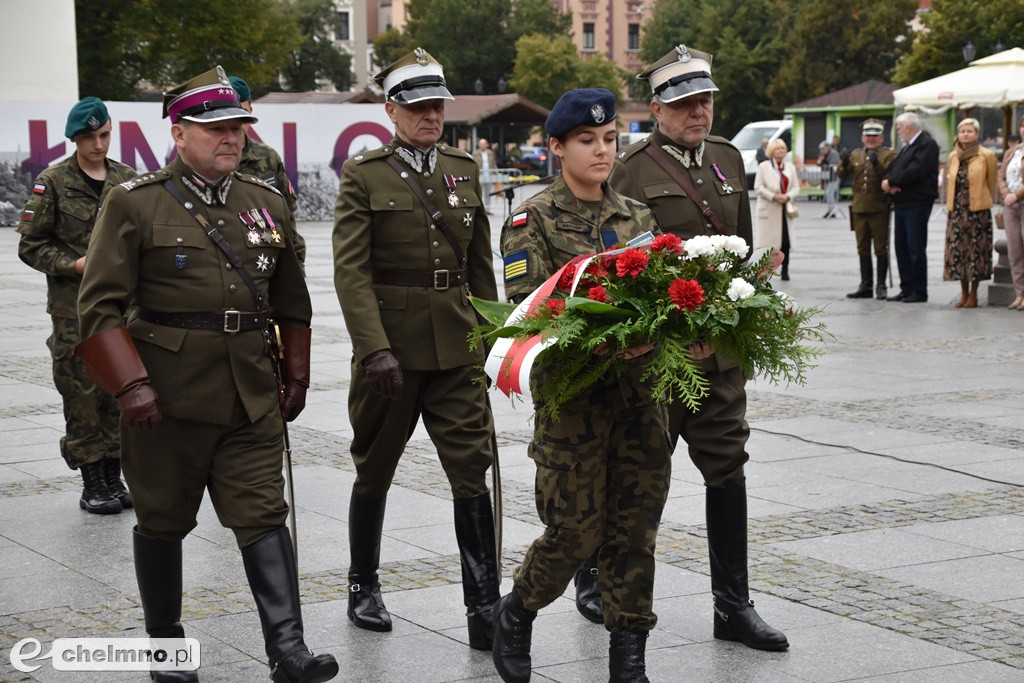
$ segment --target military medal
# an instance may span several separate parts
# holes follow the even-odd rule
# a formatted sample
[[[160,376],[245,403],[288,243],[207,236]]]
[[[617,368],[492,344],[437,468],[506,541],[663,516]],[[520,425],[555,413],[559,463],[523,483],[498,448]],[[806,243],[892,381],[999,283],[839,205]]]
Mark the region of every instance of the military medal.
[[[730,194],[735,191],[729,183],[726,177],[719,168],[717,163],[713,163],[711,166],[717,178],[722,184],[722,191],[727,194]]]
[[[256,246],[260,244],[262,239],[260,234],[256,229],[255,221],[249,212],[240,212],[238,215],[241,221],[247,228],[246,238],[251,245]]]
[[[257,258],[257,269],[262,272],[266,272],[270,266],[270,261],[267,256],[261,253]]]
[[[443,180],[445,185],[448,190],[448,203],[451,208],[458,208],[460,205],[460,201],[458,197],[455,193],[456,187],[456,177],[451,174],[443,174]]]
[[[257,209],[251,209],[247,212],[252,218],[257,226],[262,230],[266,230],[267,225],[263,217]]]
[[[464,216],[463,218],[463,222],[466,227],[470,227],[472,224],[472,220],[471,213],[467,211]]]

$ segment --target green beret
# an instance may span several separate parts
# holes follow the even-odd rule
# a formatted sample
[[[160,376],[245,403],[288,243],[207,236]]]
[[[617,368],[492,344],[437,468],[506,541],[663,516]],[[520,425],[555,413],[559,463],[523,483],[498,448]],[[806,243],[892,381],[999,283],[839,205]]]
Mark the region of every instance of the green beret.
[[[110,118],[106,106],[98,97],[87,97],[78,102],[70,111],[68,115],[65,130],[65,137],[71,139],[80,134],[95,131],[104,125]]]
[[[231,76],[229,79],[230,84],[237,94],[239,102],[249,101],[251,98],[251,91],[249,86],[243,78],[235,76]]]

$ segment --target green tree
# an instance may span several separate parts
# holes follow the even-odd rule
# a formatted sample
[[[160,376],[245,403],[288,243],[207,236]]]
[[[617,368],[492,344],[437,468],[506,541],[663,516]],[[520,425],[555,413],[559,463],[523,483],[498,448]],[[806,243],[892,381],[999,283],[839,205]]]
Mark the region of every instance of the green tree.
[[[892,78],[894,83],[905,86],[965,68],[962,49],[969,41],[976,47],[976,59],[996,52],[996,44],[1001,43],[1007,47],[1024,45],[1024,4],[1018,0],[933,0],[931,10],[920,15],[927,30],[917,34],[908,52],[899,63]]]
[[[551,38],[538,34],[528,36],[524,36],[517,40],[515,46],[517,56],[510,81],[516,92],[538,104],[550,109],[565,91],[577,86],[581,64],[577,49],[571,39],[566,36]]]
[[[550,0],[513,0],[509,29],[514,39],[518,41],[520,37],[537,33],[551,37],[562,35],[570,35],[572,24],[572,11],[563,13],[558,11]]]
[[[843,5],[843,19],[837,22],[835,0],[805,0],[793,17],[793,29],[785,44],[785,57],[772,78],[770,90],[774,106],[780,110],[797,102],[871,79],[888,81],[912,34],[909,23],[914,17],[919,0],[848,0]]]
[[[413,37],[399,30],[392,26],[377,36],[373,43],[373,61],[376,66],[383,68],[396,61],[419,46]]]
[[[287,91],[300,92],[316,90],[323,79],[329,81],[339,90],[349,90],[354,80],[351,55],[333,45],[333,36],[344,28],[332,0],[297,0],[288,8],[303,37],[303,43],[291,53],[291,62],[280,71]]]
[[[577,70],[576,82],[573,87],[586,88],[600,87],[607,89],[613,93],[617,100],[621,97],[627,74],[614,63],[602,54],[598,54],[582,61]]]
[[[119,18],[131,9],[104,3],[85,0],[75,0],[79,91],[82,96],[95,96],[105,100],[135,100],[138,95],[138,85],[142,77],[142,64],[132,36],[119,30]]]

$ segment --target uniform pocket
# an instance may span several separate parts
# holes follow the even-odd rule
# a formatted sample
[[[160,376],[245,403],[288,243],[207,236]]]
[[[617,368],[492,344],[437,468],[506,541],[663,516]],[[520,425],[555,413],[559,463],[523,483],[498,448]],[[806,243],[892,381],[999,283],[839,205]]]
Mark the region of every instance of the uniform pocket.
[[[578,487],[579,450],[573,447],[545,441],[541,439],[533,439],[527,453],[536,463],[536,504],[539,517],[547,526],[562,527],[573,525],[578,516],[580,493]]]

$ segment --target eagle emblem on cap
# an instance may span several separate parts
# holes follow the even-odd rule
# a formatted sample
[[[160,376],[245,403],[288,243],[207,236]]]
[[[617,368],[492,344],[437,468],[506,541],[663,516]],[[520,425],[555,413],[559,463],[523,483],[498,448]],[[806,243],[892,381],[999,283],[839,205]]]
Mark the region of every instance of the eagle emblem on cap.
[[[686,62],[691,61],[692,57],[689,52],[685,45],[681,44],[676,47],[677,60],[681,62]]]
[[[605,110],[603,106],[599,104],[594,104],[590,110],[591,115],[595,123],[600,124],[605,120]]]
[[[223,85],[231,85],[222,66],[218,65],[216,69],[218,81]]]
[[[417,47],[414,51],[417,63],[422,66],[429,63],[428,57],[426,51],[421,47]]]

